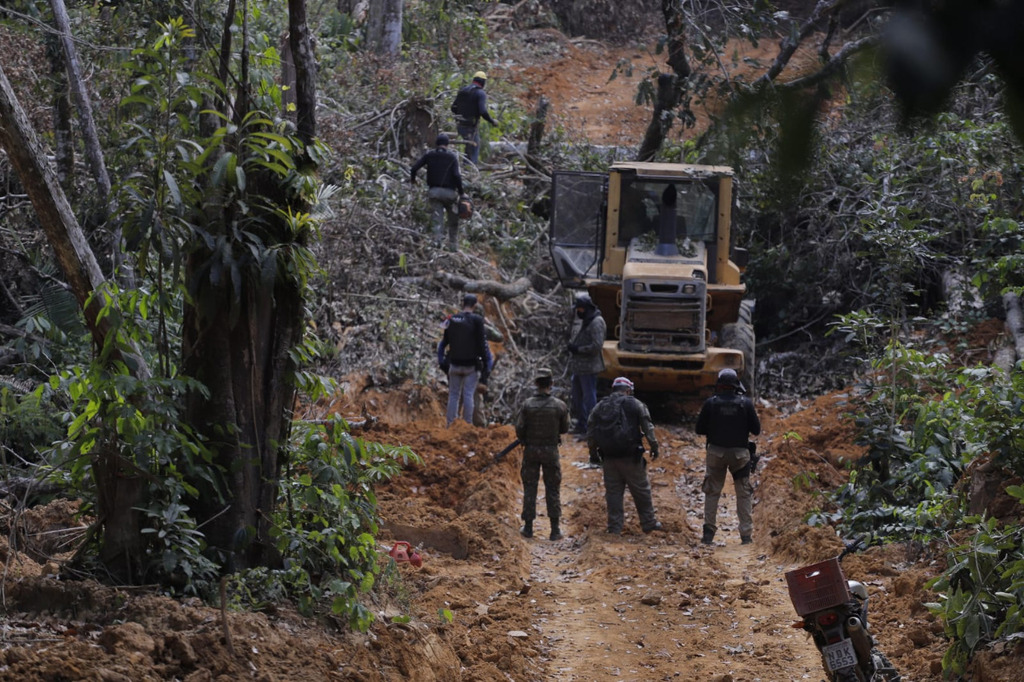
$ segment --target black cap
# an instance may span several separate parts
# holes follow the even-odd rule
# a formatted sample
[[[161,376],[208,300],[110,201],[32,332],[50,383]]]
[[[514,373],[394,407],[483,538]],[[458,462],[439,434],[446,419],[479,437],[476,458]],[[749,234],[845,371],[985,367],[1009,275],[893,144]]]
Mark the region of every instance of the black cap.
[[[463,298],[462,304],[464,308],[469,307],[474,307],[477,303],[477,297],[472,294],[466,294]]]
[[[450,141],[450,137],[446,134],[442,133],[437,136],[436,141],[436,146],[448,146]]]

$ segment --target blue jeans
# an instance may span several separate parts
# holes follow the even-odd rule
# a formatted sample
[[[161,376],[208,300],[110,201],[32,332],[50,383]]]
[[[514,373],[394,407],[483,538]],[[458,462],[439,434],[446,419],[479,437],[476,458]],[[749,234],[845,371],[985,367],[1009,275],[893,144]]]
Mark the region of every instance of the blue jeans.
[[[577,421],[575,430],[580,433],[586,433],[589,415],[597,403],[597,374],[573,374],[572,379],[572,402],[577,414]]]
[[[475,366],[464,366],[452,365],[449,370],[449,397],[447,407],[447,424],[451,425],[458,416],[460,397],[462,404],[462,417],[468,424],[473,424],[474,396],[479,377]]]
[[[478,164],[480,148],[480,138],[478,125],[469,126],[457,124],[456,128],[460,138],[472,144],[466,144],[466,154],[470,162],[475,166]]]

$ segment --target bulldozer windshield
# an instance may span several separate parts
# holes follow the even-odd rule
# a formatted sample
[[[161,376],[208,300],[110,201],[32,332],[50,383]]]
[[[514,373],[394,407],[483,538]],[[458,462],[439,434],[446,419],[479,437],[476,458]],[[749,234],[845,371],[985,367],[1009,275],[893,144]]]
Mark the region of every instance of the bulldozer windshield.
[[[633,239],[648,240],[655,244],[658,239],[658,232],[667,225],[673,228],[675,241],[710,242],[716,239],[716,212],[717,198],[704,182],[688,180],[632,178],[625,177],[623,181],[618,242],[618,246],[627,247]]]

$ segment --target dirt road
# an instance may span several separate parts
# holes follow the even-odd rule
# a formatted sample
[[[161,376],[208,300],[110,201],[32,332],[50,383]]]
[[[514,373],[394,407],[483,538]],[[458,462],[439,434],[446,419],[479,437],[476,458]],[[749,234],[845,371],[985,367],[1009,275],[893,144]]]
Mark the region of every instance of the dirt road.
[[[719,521],[721,531],[714,547],[699,545],[703,453],[687,433],[674,434],[659,428],[665,455],[650,468],[656,506],[667,531],[643,535],[627,492],[627,530],[621,537],[605,534],[603,491],[600,470],[586,468],[585,447],[574,443],[563,447],[563,499],[569,537],[554,543],[546,539],[546,519],[538,519],[539,534],[530,542],[531,621],[545,652],[542,678],[570,681],[699,679],[744,680],[814,679],[821,669],[817,653],[802,631],[788,627],[795,620],[782,577],[787,567],[770,559],[759,545],[740,546],[731,483],[727,484]]]

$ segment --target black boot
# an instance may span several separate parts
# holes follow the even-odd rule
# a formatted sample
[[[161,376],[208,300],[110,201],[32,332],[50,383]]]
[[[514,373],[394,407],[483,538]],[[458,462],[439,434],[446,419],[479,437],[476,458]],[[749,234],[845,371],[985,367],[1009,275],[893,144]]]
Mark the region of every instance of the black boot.
[[[533,519],[530,520],[525,520],[524,525],[520,532],[521,535],[526,538],[533,538]]]
[[[703,527],[703,534],[701,542],[706,545],[712,545],[715,533],[715,529],[710,526],[706,524]]]
[[[558,518],[551,518],[551,527],[550,540],[555,541],[564,538],[560,531]]]

